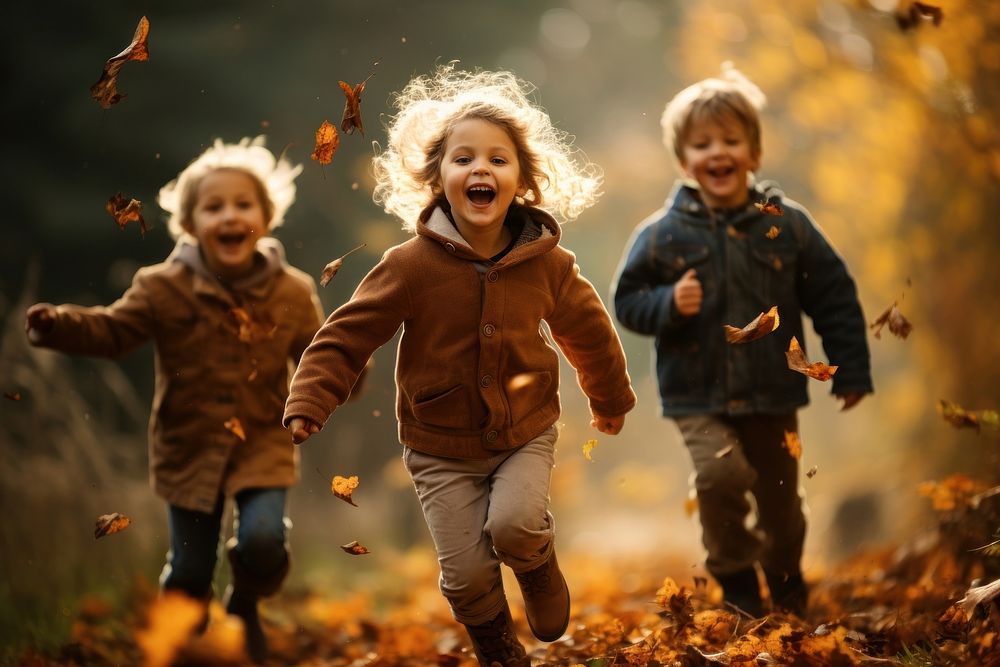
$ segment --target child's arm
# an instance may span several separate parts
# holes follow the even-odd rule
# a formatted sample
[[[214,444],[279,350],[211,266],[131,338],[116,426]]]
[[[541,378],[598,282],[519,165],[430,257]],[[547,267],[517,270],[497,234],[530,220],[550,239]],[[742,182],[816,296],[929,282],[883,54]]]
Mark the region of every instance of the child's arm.
[[[604,433],[614,434],[620,430],[626,413],[634,407],[636,398],[631,386],[623,350],[609,315],[592,284],[580,275],[579,267],[573,262],[561,286],[554,311],[546,318],[555,341],[577,372],[579,384],[589,399],[593,425]]]
[[[798,275],[798,294],[804,312],[812,319],[814,328],[821,338],[824,350],[831,364],[839,367],[833,378],[832,393],[844,399],[843,409],[848,409],[860,401],[862,396],[873,391],[869,352],[866,336],[867,330],[855,283],[842,259],[807,214],[803,213],[793,221],[799,226],[800,250],[800,263]]]
[[[664,284],[660,271],[653,263],[654,242],[657,224],[653,223],[639,228],[632,239],[624,256],[612,290],[616,316],[623,326],[637,333],[648,335],[657,335],[681,323],[685,318],[700,312],[701,298],[701,286],[691,269],[675,284]]]
[[[26,311],[25,329],[29,342],[34,346],[49,348],[72,354],[118,358],[152,337],[152,308],[147,287],[141,271],[136,275],[130,288],[116,301],[108,306],[84,307],[73,305],[56,306],[46,303],[35,304]]]

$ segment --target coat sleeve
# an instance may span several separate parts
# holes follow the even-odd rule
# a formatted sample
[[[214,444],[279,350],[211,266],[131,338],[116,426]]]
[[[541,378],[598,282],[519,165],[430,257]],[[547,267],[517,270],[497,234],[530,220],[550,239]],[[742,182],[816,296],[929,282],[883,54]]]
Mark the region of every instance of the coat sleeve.
[[[320,425],[324,424],[332,413],[349,398],[352,389],[374,351],[389,340],[409,316],[411,304],[405,281],[390,265],[386,257],[364,278],[349,301],[332,313],[319,330],[303,354],[292,380],[282,423],[287,426],[292,418],[301,417]]]
[[[673,299],[674,284],[663,284],[663,279],[653,261],[656,222],[639,227],[633,235],[622,261],[612,289],[616,317],[623,326],[637,333],[647,335],[659,335],[679,325],[685,320],[675,309]]]
[[[85,307],[68,304],[57,306],[54,327],[47,333],[30,331],[29,340],[32,345],[48,348],[71,354],[112,358],[123,356],[151,338],[153,333],[155,314],[147,277],[142,269],[133,278],[132,284],[120,298],[108,306]]]
[[[798,296],[804,312],[811,318],[815,330],[822,340],[823,347],[830,364],[839,366],[833,381],[832,392],[839,395],[852,392],[873,392],[866,324],[858,297],[855,283],[842,259],[810,217],[803,211],[795,222],[801,245],[798,281]]]
[[[636,397],[630,383],[624,352],[609,315],[592,284],[581,275],[578,265],[572,261],[560,288],[553,312],[546,318],[555,341],[577,373],[578,382],[589,400],[591,409],[594,413],[606,416],[624,415],[635,406]]]

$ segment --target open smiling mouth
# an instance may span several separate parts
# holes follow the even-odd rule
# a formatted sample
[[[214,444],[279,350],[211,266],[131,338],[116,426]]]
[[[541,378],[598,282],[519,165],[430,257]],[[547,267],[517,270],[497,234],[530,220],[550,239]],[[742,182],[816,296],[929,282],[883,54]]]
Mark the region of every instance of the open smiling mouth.
[[[709,175],[715,178],[722,178],[728,176],[734,172],[735,172],[735,168],[731,166],[726,166],[724,167],[718,167],[707,170]]]
[[[247,237],[246,232],[226,232],[228,233],[219,234],[217,238],[220,244],[225,247],[231,248],[235,248],[243,244]]]
[[[472,203],[476,205],[488,205],[496,198],[496,192],[492,187],[484,185],[471,186],[467,191],[467,196]]]

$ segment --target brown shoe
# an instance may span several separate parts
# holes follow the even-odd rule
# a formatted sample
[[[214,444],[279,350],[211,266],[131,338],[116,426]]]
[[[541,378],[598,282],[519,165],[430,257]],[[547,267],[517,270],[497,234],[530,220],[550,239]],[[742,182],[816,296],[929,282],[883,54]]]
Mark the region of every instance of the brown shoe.
[[[551,642],[563,635],[569,623],[570,597],[565,579],[558,566],[554,549],[547,561],[533,570],[515,575],[522,592],[527,620],[534,636],[542,641]]]
[[[503,610],[491,620],[479,625],[465,625],[470,638],[477,658],[483,667],[530,667],[530,660],[527,656],[524,648],[518,639],[514,631],[509,607],[505,604]]]

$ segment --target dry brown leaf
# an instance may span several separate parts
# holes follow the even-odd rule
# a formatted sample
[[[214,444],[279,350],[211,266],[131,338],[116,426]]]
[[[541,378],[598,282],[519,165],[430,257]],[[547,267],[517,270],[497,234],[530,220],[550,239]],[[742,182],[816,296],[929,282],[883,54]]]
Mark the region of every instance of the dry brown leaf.
[[[352,498],[353,490],[359,486],[359,480],[358,476],[351,476],[347,478],[337,475],[333,479],[331,485],[331,491],[335,496],[356,507],[358,507]]]
[[[912,325],[901,313],[898,308],[898,302],[894,302],[873,322],[869,326],[873,330],[873,334],[876,339],[880,339],[882,327],[887,324],[891,333],[902,339],[906,339],[912,329]]]
[[[127,95],[117,92],[117,78],[120,70],[126,61],[145,61],[149,59],[148,45],[149,21],[146,16],[142,16],[134,33],[132,41],[122,52],[106,61],[99,81],[90,88],[91,95],[104,109],[108,109]]]
[[[357,541],[353,541],[349,543],[341,546],[341,548],[347,553],[353,555],[362,555],[370,553],[369,549]]]
[[[772,240],[778,237],[781,232],[780,228],[774,225],[773,224],[765,234],[768,239]]]
[[[986,426],[994,430],[1000,429],[1000,413],[994,410],[984,410],[976,411],[966,410],[956,403],[939,398],[939,411],[944,419],[957,428],[968,427],[980,432],[982,427]]]
[[[817,474],[818,470],[818,466],[813,465],[806,473],[807,477],[811,479],[812,478]]]
[[[796,431],[785,431],[783,445],[792,457],[797,460],[801,458],[802,448],[800,437]]]
[[[779,204],[768,201],[763,202],[754,202],[754,206],[765,215],[778,216],[783,216],[784,212],[782,207]]]
[[[117,512],[99,516],[96,521],[94,533],[95,539],[121,531],[128,527],[131,522],[130,518]]]
[[[356,127],[364,137],[364,131],[360,106],[361,98],[367,83],[375,73],[373,71],[366,79],[353,87],[344,81],[339,81],[339,85],[345,95],[345,105],[342,118],[341,129],[345,134],[351,134]],[[377,60],[373,65],[374,66],[378,64]]]
[[[772,306],[766,313],[762,312],[742,329],[728,325],[724,325],[726,340],[732,344],[739,344],[757,340],[777,329],[780,322],[777,306]]]
[[[246,435],[240,420],[235,416],[224,422],[224,427],[235,435],[241,442],[246,442]]]
[[[335,276],[342,267],[345,258],[354,252],[366,246],[367,244],[363,243],[349,251],[342,256],[328,263],[323,270],[320,279],[320,285],[325,287]]]
[[[582,450],[584,458],[589,461],[593,462],[592,453],[593,449],[598,445],[598,441],[595,439],[591,439],[583,443]]]
[[[339,136],[335,126],[327,120],[324,120],[320,127],[316,130],[314,150],[311,155],[311,159],[317,161],[322,165],[326,165],[330,163],[334,154],[339,146]]]
[[[4,392],[4,397],[12,401],[22,401],[22,394],[18,391],[13,392]]]
[[[820,381],[826,381],[830,380],[837,370],[838,366],[829,366],[822,362],[816,362],[810,363],[806,357],[795,336],[793,336],[790,341],[786,356],[788,368],[792,370],[806,375]]]
[[[126,199],[120,191],[107,200],[106,207],[107,211],[123,231],[128,222],[138,222],[141,236],[144,237],[149,228],[148,227],[142,215],[142,202],[136,199]]]
[[[939,27],[943,21],[944,13],[941,7],[922,2],[911,2],[909,6],[905,12],[897,12],[896,17],[897,23],[900,29],[904,31],[908,30],[917,26],[924,20],[930,20],[935,27]]]

